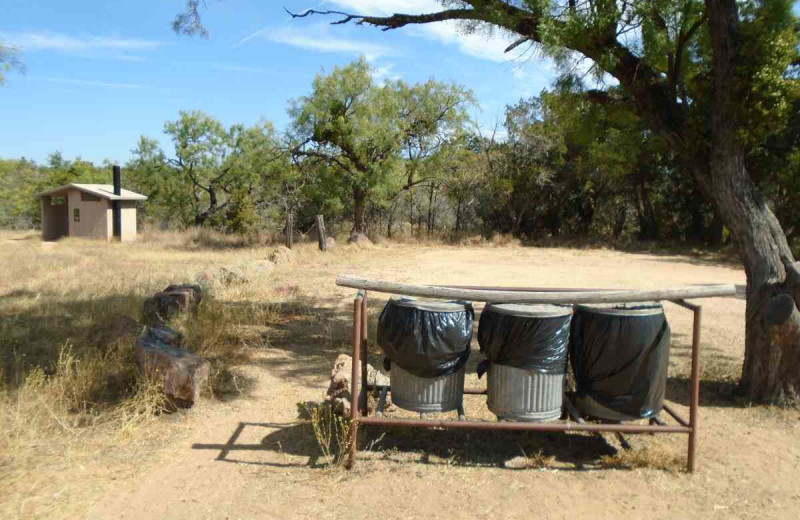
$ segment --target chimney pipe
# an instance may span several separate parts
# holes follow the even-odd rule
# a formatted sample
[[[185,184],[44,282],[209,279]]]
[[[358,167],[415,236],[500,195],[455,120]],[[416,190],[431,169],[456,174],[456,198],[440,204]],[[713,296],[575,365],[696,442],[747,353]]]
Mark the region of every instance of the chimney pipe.
[[[113,237],[118,240],[121,240],[121,232],[122,228],[121,215],[121,206],[119,200],[112,200],[112,223]],[[121,171],[119,166],[113,165],[113,183],[114,195],[119,196],[121,195]]]
[[[113,182],[114,194],[118,196],[121,195],[121,171],[120,167],[115,165],[113,168]]]

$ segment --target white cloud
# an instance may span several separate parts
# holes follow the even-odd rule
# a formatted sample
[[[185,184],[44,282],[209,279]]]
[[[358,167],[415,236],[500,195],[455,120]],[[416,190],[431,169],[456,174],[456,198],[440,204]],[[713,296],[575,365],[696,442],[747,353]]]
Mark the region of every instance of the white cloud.
[[[372,77],[378,85],[383,85],[390,81],[394,81],[398,80],[402,77],[394,71],[394,63],[388,63],[381,66],[373,65],[371,68],[371,73]]]
[[[152,40],[119,38],[87,35],[75,36],[51,32],[23,32],[19,33],[2,33],[3,38],[13,45],[18,46],[27,51],[51,50],[65,52],[110,51],[138,51],[151,50],[163,46],[164,42]]]
[[[378,57],[397,55],[396,50],[390,47],[359,40],[338,37],[330,34],[326,25],[308,26],[302,34],[289,28],[275,29],[266,29],[259,32],[257,36],[271,41],[305,49],[326,52],[350,53],[366,56],[368,60],[373,60]]]
[[[243,38],[233,45],[232,48],[236,48],[253,39],[266,33],[269,30],[266,28],[257,31]]]
[[[164,42],[153,40],[111,37],[90,35],[71,35],[44,31],[32,32],[0,33],[0,38],[12,45],[18,47],[24,52],[53,52],[89,58],[107,58],[132,62],[148,61],[145,58],[131,53],[151,51],[167,44]]]
[[[128,83],[119,83],[77,79],[69,78],[47,77],[35,77],[30,79],[54,83],[74,85],[109,88],[122,89],[138,89],[145,88],[140,85]]]

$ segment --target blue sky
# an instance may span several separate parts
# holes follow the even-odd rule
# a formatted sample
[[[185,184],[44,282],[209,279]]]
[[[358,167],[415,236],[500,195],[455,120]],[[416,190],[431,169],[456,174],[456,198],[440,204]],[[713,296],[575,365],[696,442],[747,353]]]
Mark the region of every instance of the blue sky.
[[[78,156],[94,161],[110,160],[126,162],[141,133],[161,139],[166,150],[170,149],[161,132],[165,121],[177,118],[179,110],[202,109],[226,123],[252,124],[265,117],[282,130],[288,122],[286,111],[289,100],[308,93],[315,74],[366,55],[378,79],[399,77],[411,82],[429,79],[455,81],[474,90],[480,106],[473,108],[473,115],[488,126],[500,115],[505,104],[539,92],[553,77],[551,65],[526,56],[513,58],[501,53],[506,40],[499,36],[476,35],[464,39],[453,26],[415,28],[386,33],[360,26],[330,26],[323,17],[291,21],[282,6],[299,11],[311,7],[379,12],[435,9],[435,0],[349,0],[310,3],[306,1],[208,0],[204,18],[210,32],[210,39],[179,37],[171,31],[170,22],[183,5],[183,0],[100,1],[0,0],[0,37],[5,43],[21,46],[26,73],[9,73],[7,86],[0,88],[0,158],[26,157],[43,162],[49,153],[60,149],[69,159]]]
[[[0,0],[0,40],[21,47],[26,73],[9,73],[7,86],[0,88],[0,158],[27,157],[42,162],[51,151],[60,150],[70,159],[78,156],[97,162],[107,159],[124,163],[141,134],[161,139],[166,151],[170,149],[162,134],[163,122],[177,118],[179,110],[201,109],[228,124],[239,123],[252,124],[265,117],[282,130],[288,124],[287,101],[308,93],[314,75],[365,55],[374,67],[376,79],[400,77],[412,83],[430,78],[457,82],[474,90],[479,104],[471,112],[484,127],[492,126],[508,103],[539,93],[555,77],[552,64],[527,54],[504,55],[501,50],[509,43],[501,34],[462,36],[453,25],[441,24],[408,28],[386,33],[362,26],[330,26],[322,17],[291,21],[282,6],[298,12],[311,7],[378,13],[431,11],[439,6],[435,0],[348,0],[322,1],[207,0],[203,16],[210,31],[210,39],[179,37],[172,32],[169,24],[185,0],[147,0],[116,2],[96,0]]]

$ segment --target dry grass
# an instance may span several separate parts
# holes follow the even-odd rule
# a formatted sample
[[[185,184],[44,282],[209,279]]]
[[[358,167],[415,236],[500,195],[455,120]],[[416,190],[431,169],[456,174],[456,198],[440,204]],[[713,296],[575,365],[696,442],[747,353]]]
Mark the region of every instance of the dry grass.
[[[309,421],[326,466],[330,469],[337,469],[343,467],[349,444],[350,421],[334,413],[327,403],[319,405],[308,403],[301,404],[309,417]]]
[[[321,400],[333,358],[350,348],[353,291],[333,286],[334,274],[347,273],[406,282],[453,284],[584,286],[647,288],[705,282],[742,283],[743,273],[705,257],[622,253],[605,250],[527,248],[502,238],[452,245],[410,240],[402,246],[390,242],[359,248],[344,243],[325,255],[312,243],[297,243],[288,263],[278,266],[267,259],[277,246],[264,240],[249,246],[229,237],[152,232],[135,244],[106,244],[72,239],[45,245],[34,235],[0,234],[0,258],[8,274],[0,279],[0,324],[4,389],[0,394],[0,518],[77,517],[332,517],[343,512],[331,501],[352,500],[353,516],[368,516],[378,509],[394,517],[529,516],[533,488],[543,515],[587,517],[604,510],[608,519],[623,498],[633,496],[638,510],[654,511],[653,517],[704,516],[709,504],[734,503],[747,515],[794,518],[788,512],[798,504],[792,485],[798,454],[796,412],[746,405],[729,394],[741,365],[744,301],[715,299],[704,303],[703,402],[699,475],[685,476],[685,436],[641,436],[632,452],[617,451],[611,439],[575,433],[544,435],[362,428],[359,464],[353,473],[318,471],[337,467],[346,442],[345,427],[320,408],[314,421],[299,415],[292,403]],[[137,314],[145,297],[171,283],[192,281],[225,266],[249,279],[244,284],[215,277],[197,314],[172,324],[183,332],[192,348],[213,360],[214,377],[205,401],[190,413],[162,414],[159,387],[136,374],[129,343],[98,350],[102,325],[118,313]],[[691,323],[685,310],[666,308],[674,331],[668,397],[678,410],[685,413]],[[474,420],[493,420],[482,396],[467,396],[467,414]],[[370,294],[371,336],[384,296]],[[223,457],[219,449],[243,423],[237,446]],[[472,373],[480,357],[476,352],[469,367],[470,387],[481,384]],[[784,510],[770,509],[769,497],[777,497]],[[665,511],[662,504],[681,502],[679,511]],[[452,489],[431,500],[430,489]],[[397,493],[423,500],[396,502]],[[571,494],[586,498],[565,504],[562,498]],[[370,350],[371,362],[379,363],[378,351]],[[529,471],[508,471],[516,465]]]
[[[619,450],[615,455],[603,455],[600,460],[604,467],[618,469],[645,469],[666,471],[672,473],[685,472],[685,461],[683,457],[656,447],[643,447],[641,448],[626,450]]]
[[[118,443],[118,439],[148,436],[147,428],[166,407],[157,382],[149,381],[140,375],[135,361],[132,337],[107,346],[104,342],[109,327],[120,314],[139,318],[144,299],[170,283],[194,281],[198,273],[225,265],[233,265],[231,251],[245,245],[238,242],[221,246],[221,236],[193,231],[182,236],[173,233],[149,234],[143,242],[132,244],[109,244],[73,239],[44,244],[33,234],[1,233],[0,261],[6,270],[0,281],[0,335],[4,344],[0,352],[0,485],[11,502],[0,501],[0,517],[14,517],[38,493],[25,487],[30,484],[30,475],[45,474],[52,459],[42,454],[41,446],[48,446],[51,453],[68,452],[81,459],[100,446]],[[185,334],[188,346],[211,361],[211,377],[206,396],[222,398],[243,393],[249,384],[234,367],[247,359],[247,346],[257,338],[247,332],[248,325],[275,321],[275,306],[251,304],[243,284],[228,286],[215,282],[196,313],[170,324]],[[236,256],[237,262],[260,262],[267,252],[256,247]],[[207,253],[187,264],[185,249],[208,247]],[[37,489],[48,492],[51,486],[39,483]]]

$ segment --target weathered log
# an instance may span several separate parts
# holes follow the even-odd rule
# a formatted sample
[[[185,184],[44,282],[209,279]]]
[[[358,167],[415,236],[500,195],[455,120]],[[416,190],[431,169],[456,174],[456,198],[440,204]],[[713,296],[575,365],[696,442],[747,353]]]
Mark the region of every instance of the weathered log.
[[[612,290],[545,292],[504,291],[481,289],[459,289],[441,286],[413,285],[372,280],[344,275],[336,277],[336,284],[340,286],[379,292],[421,297],[461,299],[471,301],[500,302],[553,303],[617,303],[659,300],[673,300],[733,296],[737,293],[733,284],[722,285],[707,285],[655,290]]]
[[[330,402],[334,412],[343,416],[348,417],[350,413],[351,400],[351,385],[352,359],[349,355],[341,354],[335,360],[331,373],[331,380],[326,395],[325,400]],[[389,386],[390,383],[389,378],[370,365],[368,363],[367,368],[367,373],[366,384],[374,386]]]

